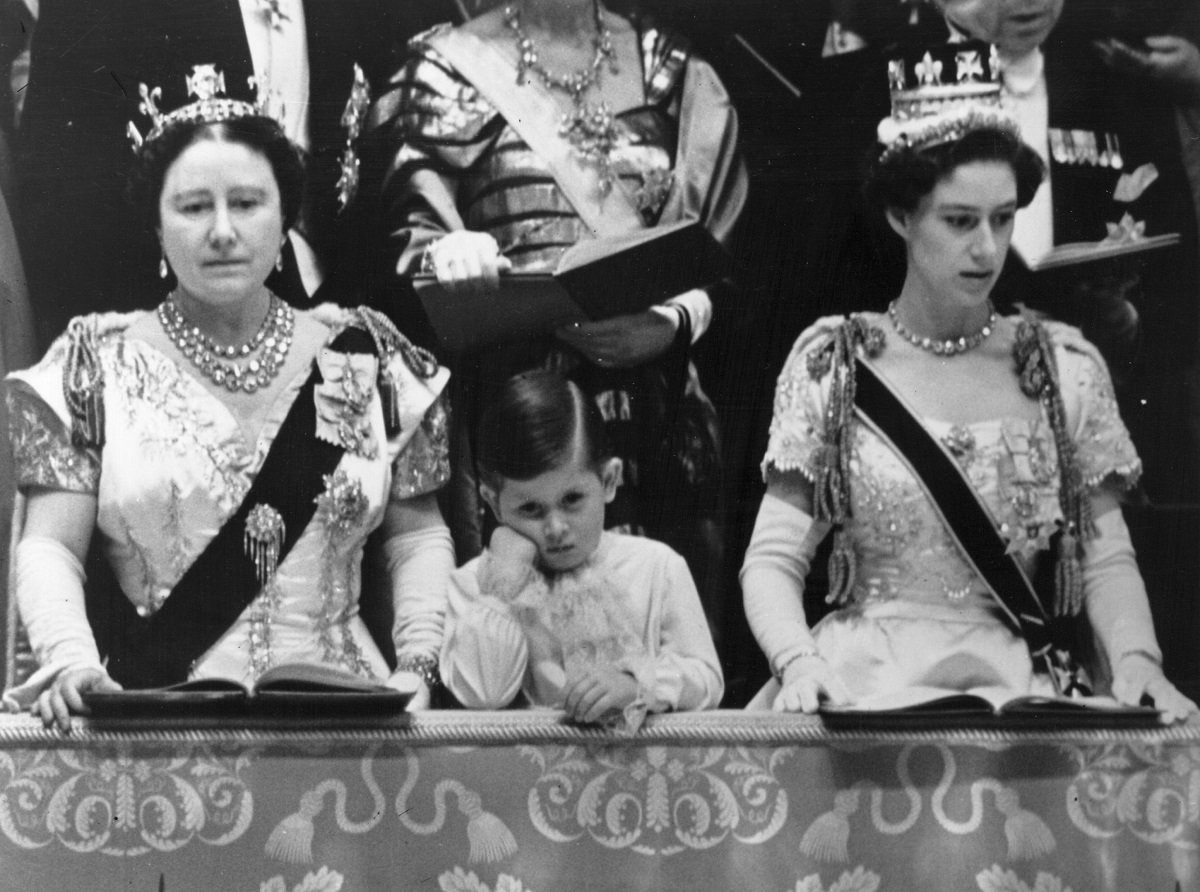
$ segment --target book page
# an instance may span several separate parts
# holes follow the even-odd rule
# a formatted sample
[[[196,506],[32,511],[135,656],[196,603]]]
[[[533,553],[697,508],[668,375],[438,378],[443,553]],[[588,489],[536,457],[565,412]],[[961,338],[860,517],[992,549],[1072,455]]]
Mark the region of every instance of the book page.
[[[980,712],[992,711],[995,705],[990,698],[969,692],[930,686],[909,686],[901,689],[874,694],[841,706],[829,706],[830,711],[857,711],[872,712],[935,709],[941,707],[958,710],[973,706]]]
[[[313,691],[333,690],[351,693],[384,692],[395,690],[373,679],[367,679],[332,665],[307,663],[285,663],[270,668],[261,675],[255,687],[256,691],[272,690]]]

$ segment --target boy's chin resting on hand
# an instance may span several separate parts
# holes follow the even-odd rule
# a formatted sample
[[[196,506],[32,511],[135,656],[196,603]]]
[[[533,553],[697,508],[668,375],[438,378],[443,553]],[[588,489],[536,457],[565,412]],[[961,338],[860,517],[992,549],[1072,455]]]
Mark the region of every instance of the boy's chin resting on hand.
[[[500,526],[492,533],[488,550],[487,591],[502,601],[510,601],[518,594],[536,568],[539,553],[537,545],[531,540],[507,526]]]

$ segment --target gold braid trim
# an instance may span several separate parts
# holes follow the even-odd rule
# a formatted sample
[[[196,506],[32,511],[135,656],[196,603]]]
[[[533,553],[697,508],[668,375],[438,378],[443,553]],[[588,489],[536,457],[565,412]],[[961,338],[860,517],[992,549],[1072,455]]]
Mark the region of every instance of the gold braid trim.
[[[65,399],[71,419],[71,443],[78,448],[101,448],[105,443],[105,417],[103,397],[104,377],[98,350],[97,319],[93,314],[74,318],[67,329],[68,351],[63,373],[63,386]]]
[[[831,523],[834,529],[833,547],[829,562],[829,592],[825,600],[836,607],[848,603],[856,577],[856,559],[845,524],[851,518],[850,467],[853,431],[852,423],[856,390],[856,352],[860,347],[869,358],[882,352],[885,340],[882,330],[867,324],[860,315],[848,318],[833,331],[829,342],[808,356],[808,373],[814,381],[832,373],[821,444],[812,457],[815,520]]]
[[[404,336],[386,315],[373,309],[360,306],[355,310],[352,324],[365,330],[372,337],[378,359],[377,387],[384,416],[385,432],[389,438],[397,435],[401,429],[401,415],[400,406],[401,390],[391,369],[391,358],[399,352],[410,371],[419,379],[428,380],[438,372],[438,363],[430,352],[413,344]]]
[[[414,344],[406,338],[386,315],[369,307],[361,306],[354,311],[354,324],[368,332],[375,343],[381,364],[385,364],[393,354],[399,352],[414,375],[424,380],[431,378],[435,375],[439,367],[437,361],[431,352]]]
[[[1082,560],[1084,542],[1095,537],[1096,531],[1079,464],[1075,444],[1070,435],[1057,365],[1049,335],[1044,326],[1032,319],[1023,319],[1018,326],[1013,352],[1022,393],[1041,401],[1048,415],[1055,440],[1060,476],[1059,501],[1064,520],[1057,548],[1054,614],[1062,618],[1080,614],[1083,603]]]

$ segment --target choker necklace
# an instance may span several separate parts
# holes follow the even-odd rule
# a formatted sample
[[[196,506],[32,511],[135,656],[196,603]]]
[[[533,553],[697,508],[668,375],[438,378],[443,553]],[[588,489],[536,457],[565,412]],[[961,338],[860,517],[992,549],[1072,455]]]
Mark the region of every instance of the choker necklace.
[[[897,304],[894,299],[888,306],[887,313],[897,334],[917,348],[942,356],[953,356],[967,352],[977,347],[990,336],[998,317],[993,304],[988,299],[987,306],[989,313],[988,318],[982,327],[974,333],[957,338],[940,340],[916,335],[905,327],[898,318]]]
[[[594,55],[590,66],[565,74],[554,74],[540,62],[537,46],[522,27],[519,10],[515,4],[504,7],[504,22],[515,36],[518,52],[517,85],[525,85],[529,71],[537,74],[547,89],[567,93],[574,108],[562,116],[558,134],[565,137],[579,157],[596,166],[600,177],[600,191],[606,195],[615,180],[611,167],[611,154],[617,143],[619,135],[610,106],[603,101],[595,105],[584,101],[584,94],[599,82],[602,67],[607,62],[610,72],[618,73],[611,30],[603,24],[598,1],[594,4],[596,33],[593,39]]]
[[[259,329],[251,339],[241,346],[219,346],[196,326],[190,323],[173,297],[169,297],[159,306],[157,316],[167,336],[204,376],[231,392],[240,391],[252,393],[268,385],[283,365],[291,345],[294,329],[294,310],[272,293],[267,313]],[[245,363],[234,361],[234,357],[245,359]]]

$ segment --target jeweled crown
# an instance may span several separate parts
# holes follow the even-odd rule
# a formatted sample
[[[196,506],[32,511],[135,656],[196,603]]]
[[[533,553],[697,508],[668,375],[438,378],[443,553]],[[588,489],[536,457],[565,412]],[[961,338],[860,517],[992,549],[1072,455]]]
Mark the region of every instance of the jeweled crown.
[[[884,146],[883,157],[906,148],[923,148],[956,139],[973,129],[992,127],[1017,133],[1017,123],[1004,98],[1000,66],[995,47],[976,41],[906,49],[895,52],[888,61],[887,72],[891,98],[891,115],[880,122],[877,132],[878,141]]]
[[[127,134],[136,152],[144,144],[157,139],[169,128],[177,124],[194,123],[213,123],[251,116],[266,116],[282,122],[283,104],[262,84],[252,77],[247,79],[248,86],[255,95],[254,102],[230,97],[227,92],[224,73],[212,64],[193,65],[185,78],[186,96],[191,101],[173,110],[164,112],[159,108],[163,95],[161,86],[150,87],[144,83],[139,84],[139,112],[149,119],[151,127],[144,137],[132,120],[127,124]]]

